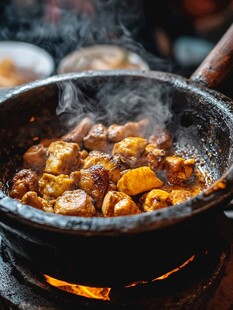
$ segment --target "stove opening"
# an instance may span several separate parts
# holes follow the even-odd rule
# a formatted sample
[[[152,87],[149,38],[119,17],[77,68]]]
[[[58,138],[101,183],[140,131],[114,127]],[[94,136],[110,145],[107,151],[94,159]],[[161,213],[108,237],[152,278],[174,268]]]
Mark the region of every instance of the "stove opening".
[[[71,283],[57,279],[54,278],[47,275],[44,275],[46,282],[52,286],[53,286],[61,290],[77,295],[82,296],[93,299],[108,300],[110,300],[110,295],[112,288],[106,287],[93,287],[87,286]],[[183,268],[185,267],[194,260],[195,256],[196,255],[192,255],[189,259],[185,261],[182,265],[161,276],[154,279],[150,281],[140,281],[132,283],[124,287],[126,289],[140,285],[144,285],[158,281],[164,280],[170,276],[174,273],[178,272]]]

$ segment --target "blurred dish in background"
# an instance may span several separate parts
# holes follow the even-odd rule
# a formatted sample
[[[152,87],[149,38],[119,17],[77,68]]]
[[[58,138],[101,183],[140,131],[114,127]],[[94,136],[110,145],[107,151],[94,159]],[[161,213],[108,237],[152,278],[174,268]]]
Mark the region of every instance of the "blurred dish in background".
[[[63,58],[58,66],[57,72],[60,74],[64,73],[81,71],[88,70],[108,70],[121,69],[144,70],[149,70],[149,67],[145,61],[138,55],[124,48],[116,46],[108,45],[94,45],[77,50],[69,54]]]
[[[180,36],[180,37],[176,39],[173,45],[173,53],[176,60],[180,65],[185,66],[198,66],[210,52],[214,47],[214,43],[210,42],[207,40],[201,38],[189,36]]]
[[[26,83],[35,79],[37,79],[37,77],[36,73],[32,70],[31,69],[19,68],[15,63],[10,57],[6,57],[0,60],[0,87],[12,87],[20,85]]]
[[[4,41],[0,43],[0,89],[5,89],[17,86],[35,80],[44,78],[49,76],[53,73],[54,69],[54,61],[52,57],[46,51],[35,45],[28,43],[24,42],[10,41]]]

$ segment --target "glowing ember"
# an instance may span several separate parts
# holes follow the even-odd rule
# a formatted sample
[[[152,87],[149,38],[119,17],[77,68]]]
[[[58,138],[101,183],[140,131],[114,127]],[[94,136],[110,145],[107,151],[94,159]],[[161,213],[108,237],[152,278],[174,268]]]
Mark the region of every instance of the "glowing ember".
[[[162,280],[168,277],[172,274],[179,271],[182,268],[186,266],[189,262],[193,261],[193,260],[195,256],[194,254],[192,257],[191,257],[181,265],[177,268],[176,268],[169,272],[151,281],[153,281]]]
[[[181,265],[180,266],[165,274],[152,280],[151,282],[154,282],[159,280],[163,280],[167,278],[172,274],[176,272],[177,272],[184,267],[194,259],[195,255],[192,256],[186,261]],[[135,286],[138,284],[145,284],[149,282],[146,281],[141,281],[134,283],[126,287],[130,287]]]
[[[111,288],[97,288],[85,286],[69,283],[64,281],[58,280],[47,275],[43,275],[48,283],[60,289],[76,295],[83,296],[88,298],[95,299],[110,300],[109,298],[109,294],[111,290]]]
[[[35,122],[35,118],[36,117],[32,116],[29,121],[31,122]]]
[[[93,299],[110,300],[109,296],[111,289],[112,288],[100,288],[84,286],[70,283],[53,278],[47,275],[44,275],[44,276],[46,280],[49,284],[67,292],[81,296]],[[152,282],[160,280],[163,280],[167,278],[172,274],[179,271],[181,269],[194,260],[195,255],[193,255],[186,261],[183,264],[169,272],[163,275],[152,280]],[[131,284],[127,286],[124,286],[127,288],[135,286],[139,284],[146,284],[149,282],[147,281],[140,281]]]

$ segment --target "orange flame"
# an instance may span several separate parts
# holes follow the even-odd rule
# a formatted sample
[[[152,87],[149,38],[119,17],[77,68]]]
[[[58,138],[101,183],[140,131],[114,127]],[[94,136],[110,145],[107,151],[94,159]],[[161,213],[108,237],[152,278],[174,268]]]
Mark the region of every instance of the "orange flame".
[[[153,282],[166,279],[167,278],[172,274],[178,271],[184,267],[194,259],[195,255],[192,256],[186,261],[181,265],[180,266],[165,274],[150,281]],[[127,286],[128,287],[132,287],[137,285],[138,284],[145,284],[149,282],[147,281],[140,281],[133,283]]]
[[[110,300],[109,295],[111,288],[99,288],[84,286],[70,283],[53,278],[47,275],[44,275],[45,278],[47,282],[51,285],[56,287],[60,289],[71,293],[74,294],[85,297],[95,299]]]
[[[177,268],[176,268],[169,272],[151,281],[153,281],[162,280],[168,277],[172,274],[176,272],[177,272],[184,267],[194,259],[195,255],[194,255],[191,257],[181,265]]]
[[[104,288],[91,287],[74,284],[59,280],[51,277],[47,275],[44,275],[45,278],[47,282],[48,283],[53,286],[70,293],[89,298],[93,299],[110,300],[109,296],[111,289],[106,287]],[[177,272],[184,267],[189,263],[194,260],[195,255],[193,255],[181,265],[180,266],[165,274],[152,280],[151,282],[153,282],[166,279],[167,278],[172,274],[176,272]],[[127,286],[124,286],[127,288],[135,286],[138,284],[146,284],[149,282],[147,281],[140,281],[131,284]]]

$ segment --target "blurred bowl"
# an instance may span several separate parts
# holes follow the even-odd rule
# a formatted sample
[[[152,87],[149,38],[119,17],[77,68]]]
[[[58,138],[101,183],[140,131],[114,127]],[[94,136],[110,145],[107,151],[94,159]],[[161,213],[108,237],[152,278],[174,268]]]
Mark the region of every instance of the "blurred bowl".
[[[49,76],[53,73],[54,69],[54,61],[51,55],[43,49],[37,46],[30,43],[15,41],[2,41],[0,44],[0,89],[4,90],[36,80],[45,78]]]
[[[72,52],[62,59],[58,66],[57,71],[58,74],[73,72],[93,70],[107,70],[122,69],[143,70],[148,71],[149,67],[147,63],[137,54],[127,50],[127,49],[118,46],[108,45],[95,45],[86,47]]]

